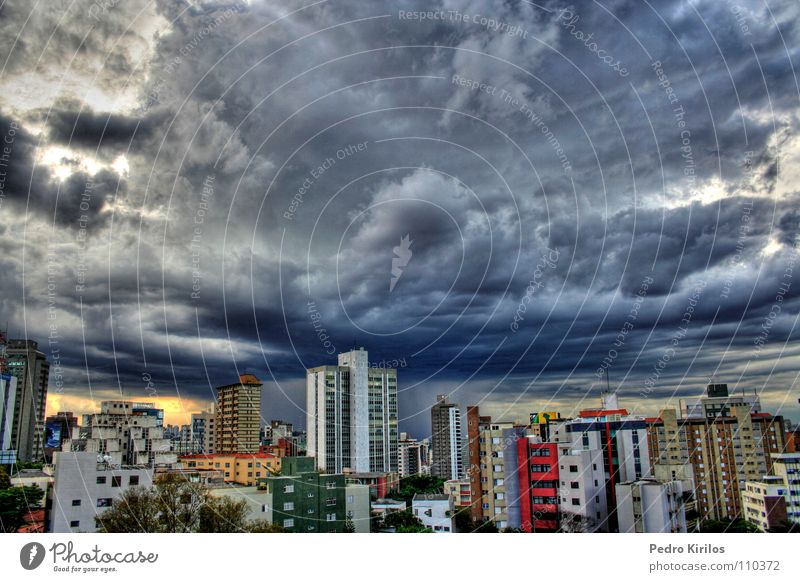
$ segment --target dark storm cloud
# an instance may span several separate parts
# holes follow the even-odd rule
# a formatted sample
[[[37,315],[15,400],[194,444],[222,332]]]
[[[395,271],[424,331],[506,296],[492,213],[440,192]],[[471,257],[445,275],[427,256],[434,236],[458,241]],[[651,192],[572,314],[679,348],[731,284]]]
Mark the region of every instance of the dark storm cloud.
[[[47,120],[48,124],[48,141],[96,149],[101,145],[108,146],[123,146],[127,148],[136,137],[149,138],[165,116],[150,116],[146,118],[118,115],[101,114],[91,111],[58,110],[48,112]]]
[[[50,81],[59,66],[85,85],[103,91],[103,99],[63,89],[50,100],[20,111],[20,99],[3,102],[3,111],[20,122],[3,209],[27,210],[25,289],[21,288],[22,256],[9,258],[4,309],[33,336],[47,334],[45,282],[57,278],[60,334],[81,341],[62,346],[72,392],[84,394],[87,373],[93,384],[142,391],[145,372],[162,391],[208,398],[209,387],[247,369],[269,379],[267,415],[301,421],[303,367],[333,362],[318,334],[321,326],[338,351],[364,344],[372,360],[406,358],[409,367],[401,369],[403,426],[423,435],[434,393],[454,391],[456,401],[509,409],[509,417],[550,403],[567,411],[605,382],[596,372],[614,347],[610,379],[635,408],[654,413],[668,398],[695,394],[710,376],[745,388],[765,386],[765,398],[774,398],[788,387],[797,354],[790,349],[798,302],[796,284],[781,296],[782,312],[775,322],[768,321],[780,286],[793,265],[798,228],[794,166],[799,158],[797,90],[789,59],[798,60],[797,4],[787,1],[770,6],[781,27],[760,4],[741,3],[751,35],[745,35],[727,3],[544,3],[445,0],[437,3],[278,3],[160,2],[141,27],[129,26],[145,3],[122,3],[109,8],[90,26],[73,10],[62,20],[40,13],[23,29],[29,9],[6,3],[0,32],[10,43],[20,34],[5,73],[11,81],[34,69]],[[69,147],[62,164],[75,168],[64,180],[38,161],[41,146]],[[413,254],[390,292],[394,248],[408,234]],[[421,21],[398,13],[425,9],[457,10],[469,18]],[[679,332],[675,356],[644,397],[642,387]],[[80,199],[88,179],[95,187],[86,221],[89,245],[82,245]],[[613,344],[635,307],[635,326],[622,347]],[[79,159],[90,150],[102,167],[89,176]],[[10,249],[23,232],[11,224],[0,238]],[[125,153],[131,170],[120,176],[109,164]],[[599,57],[599,49],[626,67],[624,76]],[[754,351],[766,321],[770,325],[765,349]],[[568,25],[563,8],[579,18]],[[592,34],[592,46],[575,33]]]

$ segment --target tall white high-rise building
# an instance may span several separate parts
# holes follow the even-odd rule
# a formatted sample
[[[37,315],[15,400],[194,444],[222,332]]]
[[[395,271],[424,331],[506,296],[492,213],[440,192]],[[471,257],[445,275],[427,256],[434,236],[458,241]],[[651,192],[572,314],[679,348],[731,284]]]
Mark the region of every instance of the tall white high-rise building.
[[[389,368],[370,367],[367,352],[362,348],[338,355],[338,365],[317,367],[307,370],[307,455],[315,458],[316,469],[330,473],[339,473],[346,469],[356,472],[396,472],[398,467],[397,370]]]

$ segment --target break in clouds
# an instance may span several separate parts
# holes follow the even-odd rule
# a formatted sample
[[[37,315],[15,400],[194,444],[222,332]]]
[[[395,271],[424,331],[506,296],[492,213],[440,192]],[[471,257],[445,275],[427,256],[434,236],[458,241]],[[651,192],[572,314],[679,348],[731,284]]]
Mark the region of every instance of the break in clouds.
[[[96,1],[9,2],[0,7],[0,188],[3,312],[11,336],[35,338],[52,363],[50,392],[59,406],[85,413],[98,400],[117,396],[178,398],[187,413],[213,399],[213,388],[248,370],[265,380],[264,416],[301,421],[305,368],[335,362],[335,353],[363,344],[373,361],[399,361],[401,430],[428,431],[428,409],[438,392],[514,420],[535,409],[571,410],[595,398],[608,381],[630,409],[654,414],[671,399],[699,393],[710,378],[762,394],[765,406],[797,419],[798,213],[798,81],[792,64],[800,61],[800,8],[795,1],[553,2],[462,0],[379,2]]]

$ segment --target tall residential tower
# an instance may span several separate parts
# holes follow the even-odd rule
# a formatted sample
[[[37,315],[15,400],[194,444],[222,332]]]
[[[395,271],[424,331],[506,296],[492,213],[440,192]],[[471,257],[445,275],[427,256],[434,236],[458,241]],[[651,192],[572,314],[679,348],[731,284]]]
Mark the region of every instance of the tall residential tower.
[[[316,469],[330,473],[340,473],[346,468],[356,472],[396,472],[398,466],[397,370],[389,368],[371,367],[368,360],[368,353],[362,348],[338,355],[338,365],[317,367],[307,370],[307,398],[308,456],[315,457]]]
[[[461,414],[458,404],[448,402],[447,396],[438,394],[436,403],[431,407],[432,445],[433,459],[432,474],[446,480],[461,478],[463,474]]]

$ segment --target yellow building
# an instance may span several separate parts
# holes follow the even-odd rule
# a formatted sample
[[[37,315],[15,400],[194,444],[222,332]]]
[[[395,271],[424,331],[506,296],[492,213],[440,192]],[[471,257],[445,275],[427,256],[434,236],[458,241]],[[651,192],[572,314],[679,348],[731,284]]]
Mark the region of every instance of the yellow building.
[[[215,470],[224,472],[224,481],[249,486],[255,486],[258,480],[278,474],[281,467],[281,458],[271,454],[270,453],[244,453],[207,455],[199,454],[181,456],[180,461],[184,469],[192,469],[200,471],[207,470]]]

